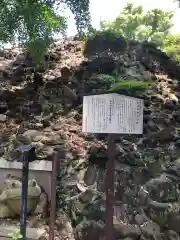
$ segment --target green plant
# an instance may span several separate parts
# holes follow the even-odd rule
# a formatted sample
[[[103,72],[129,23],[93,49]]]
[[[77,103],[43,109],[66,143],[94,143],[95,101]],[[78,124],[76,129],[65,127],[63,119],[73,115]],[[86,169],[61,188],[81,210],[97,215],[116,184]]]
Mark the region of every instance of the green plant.
[[[162,48],[165,53],[166,51],[166,54],[174,60],[178,62],[180,62],[180,35],[179,33],[177,34],[172,34],[166,37],[164,40]]]
[[[73,12],[78,31],[80,33],[88,27],[90,23],[89,6],[89,0],[25,0],[1,0],[0,3],[0,46],[6,43],[16,43],[20,44],[26,48],[29,52],[34,61],[38,63],[43,61],[45,51],[51,42],[54,34],[59,33],[64,34],[67,28],[67,22],[65,17],[61,16],[61,12],[57,10],[57,6],[61,4],[65,4]]]
[[[16,228],[13,232],[8,234],[9,237],[13,240],[17,240],[22,238],[23,237],[21,233],[20,234],[20,229]]]
[[[109,91],[112,92],[123,94],[131,96],[137,96],[141,94],[146,92],[149,89],[150,85],[149,83],[141,81],[133,80],[125,80],[123,81],[117,82],[112,85]]]
[[[156,161],[153,156],[145,156],[144,159],[143,159],[146,164],[151,164],[155,162]]]
[[[105,31],[110,33],[109,36],[110,37],[113,35],[122,36],[126,39],[130,40],[147,41],[152,41],[156,43],[160,46],[165,38],[170,32],[172,26],[172,22],[173,12],[171,11],[164,11],[161,9],[153,9],[145,13],[143,8],[141,5],[135,6],[131,3],[127,3],[120,14],[115,20],[110,22],[102,21],[100,25],[101,31],[103,32]]]

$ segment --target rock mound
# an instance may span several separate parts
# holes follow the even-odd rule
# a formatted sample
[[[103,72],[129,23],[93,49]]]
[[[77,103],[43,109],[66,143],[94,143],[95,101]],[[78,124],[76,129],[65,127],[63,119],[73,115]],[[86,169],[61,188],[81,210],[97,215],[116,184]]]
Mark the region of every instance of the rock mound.
[[[31,143],[36,146],[37,159],[50,160],[54,151],[58,149],[62,154],[61,168],[58,174],[58,184],[57,188],[59,208],[69,216],[74,227],[77,239],[99,239],[103,232],[105,216],[105,174],[107,157],[106,148],[106,136],[102,135],[84,134],[81,129],[82,119],[82,99],[83,95],[100,93],[108,91],[112,83],[112,76],[116,71],[119,81],[133,79],[153,82],[155,87],[139,97],[144,98],[144,136],[121,136],[117,135],[116,139],[115,196],[115,207],[114,225],[117,239],[179,239],[180,209],[179,201],[180,197],[180,106],[179,102],[180,94],[179,80],[180,76],[180,67],[153,45],[149,43],[126,42],[122,39],[116,39],[108,40],[98,36],[87,43],[86,49],[84,50],[80,41],[70,39],[54,42],[45,56],[44,69],[36,69],[26,53],[15,54],[13,49],[2,56],[0,60],[1,85],[0,96],[0,156],[10,161],[17,158],[15,149],[22,144]],[[37,71],[42,84],[34,85],[34,79]]]

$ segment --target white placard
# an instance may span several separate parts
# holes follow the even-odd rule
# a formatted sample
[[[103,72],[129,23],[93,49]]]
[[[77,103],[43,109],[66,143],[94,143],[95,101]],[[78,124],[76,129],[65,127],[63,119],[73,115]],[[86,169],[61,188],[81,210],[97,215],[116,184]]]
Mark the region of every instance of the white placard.
[[[83,101],[83,132],[96,133],[109,133],[130,134],[143,134],[143,100],[141,99],[126,96],[117,94],[103,94],[101,95],[84,96]]]

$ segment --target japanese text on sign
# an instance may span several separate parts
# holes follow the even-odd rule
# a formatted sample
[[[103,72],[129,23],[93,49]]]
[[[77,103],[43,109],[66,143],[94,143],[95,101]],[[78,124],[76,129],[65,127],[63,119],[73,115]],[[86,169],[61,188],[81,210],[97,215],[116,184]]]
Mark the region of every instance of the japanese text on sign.
[[[143,100],[136,98],[115,94],[103,94],[101,95],[85,96],[83,99],[83,132],[100,133],[111,133],[132,134],[143,134]]]

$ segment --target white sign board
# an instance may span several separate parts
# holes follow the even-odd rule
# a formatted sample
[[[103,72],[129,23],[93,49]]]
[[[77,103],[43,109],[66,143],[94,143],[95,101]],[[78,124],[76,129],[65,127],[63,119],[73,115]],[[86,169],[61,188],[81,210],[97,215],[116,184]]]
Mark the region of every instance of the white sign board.
[[[143,100],[136,98],[126,96],[117,94],[103,94],[101,95],[84,96],[83,101],[83,132],[96,133],[107,133],[128,134],[143,134]]]

